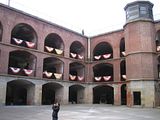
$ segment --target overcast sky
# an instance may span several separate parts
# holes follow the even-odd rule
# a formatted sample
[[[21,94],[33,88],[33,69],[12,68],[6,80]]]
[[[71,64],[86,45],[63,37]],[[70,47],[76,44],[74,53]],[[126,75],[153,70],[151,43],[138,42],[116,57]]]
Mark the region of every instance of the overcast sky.
[[[123,26],[125,23],[125,13],[124,8],[126,4],[134,1],[136,0],[10,0],[10,6],[21,10],[34,15],[52,22],[57,24],[68,28],[77,32],[81,33],[82,29],[84,29],[84,31],[85,35],[90,36],[91,36],[108,32],[123,28]],[[154,4],[153,11],[153,12],[155,20],[160,19],[160,0],[149,0]],[[0,3],[8,4],[8,0],[0,0]]]

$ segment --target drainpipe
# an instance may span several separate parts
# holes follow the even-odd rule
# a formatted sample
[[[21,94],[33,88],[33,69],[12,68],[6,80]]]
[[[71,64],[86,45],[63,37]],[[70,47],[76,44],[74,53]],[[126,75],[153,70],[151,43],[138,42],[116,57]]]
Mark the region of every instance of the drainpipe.
[[[90,38],[88,38],[88,52],[87,61],[90,61],[91,54],[90,53]]]

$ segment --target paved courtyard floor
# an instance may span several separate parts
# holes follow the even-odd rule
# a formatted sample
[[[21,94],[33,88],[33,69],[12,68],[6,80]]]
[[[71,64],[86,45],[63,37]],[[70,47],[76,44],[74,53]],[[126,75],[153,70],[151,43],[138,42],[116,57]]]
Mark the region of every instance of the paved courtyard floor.
[[[83,105],[76,104],[72,105],[62,105],[59,114],[59,119],[57,120],[160,120],[160,109],[156,108],[152,109],[154,108],[129,108],[125,106],[112,106],[103,104],[97,105],[99,104],[89,105]],[[51,117],[52,111],[51,106],[0,106],[0,120],[52,120]]]

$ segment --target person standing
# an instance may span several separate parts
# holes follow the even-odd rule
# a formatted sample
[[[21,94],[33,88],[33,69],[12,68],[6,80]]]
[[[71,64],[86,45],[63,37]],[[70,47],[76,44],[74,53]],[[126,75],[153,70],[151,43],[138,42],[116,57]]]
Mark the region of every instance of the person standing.
[[[52,115],[52,120],[58,120],[58,113],[60,109],[60,105],[57,101],[57,103],[53,104],[52,109],[53,110]]]

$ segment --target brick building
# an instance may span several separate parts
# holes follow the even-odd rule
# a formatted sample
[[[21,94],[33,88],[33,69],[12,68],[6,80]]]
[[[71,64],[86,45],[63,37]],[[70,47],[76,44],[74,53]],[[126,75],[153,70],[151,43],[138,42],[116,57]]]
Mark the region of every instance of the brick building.
[[[48,105],[53,103],[53,101],[57,100],[64,104],[74,103],[83,104],[108,104],[132,106],[136,105],[144,107],[155,107],[160,106],[160,84],[159,80],[160,74],[160,59],[159,55],[160,47],[160,21],[154,21],[152,13],[153,4],[148,1],[136,1],[126,5],[125,9],[126,13],[126,23],[123,29],[95,36],[90,38],[66,28],[31,15],[5,5],[0,4],[0,105]]]

